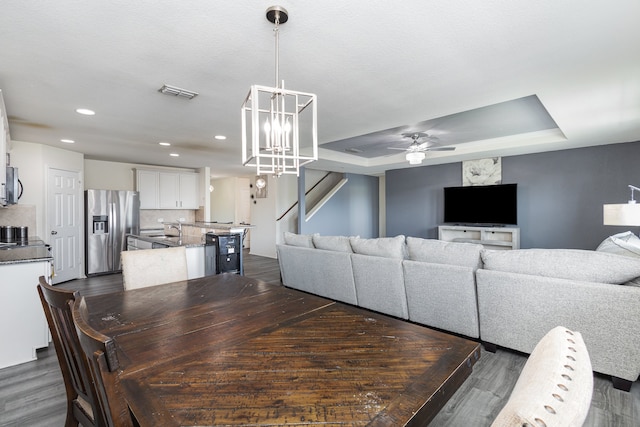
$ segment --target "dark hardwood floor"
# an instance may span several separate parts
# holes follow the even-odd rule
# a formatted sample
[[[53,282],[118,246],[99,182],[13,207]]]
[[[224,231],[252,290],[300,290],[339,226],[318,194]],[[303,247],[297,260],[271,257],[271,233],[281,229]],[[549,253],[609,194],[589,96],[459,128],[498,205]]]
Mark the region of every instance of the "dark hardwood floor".
[[[38,351],[38,360],[0,370],[0,426],[34,426],[52,427],[64,425],[66,404],[64,387],[54,348],[50,346]],[[506,401],[526,360],[526,355],[499,349],[496,353],[483,352],[471,375],[431,423],[430,426],[463,427],[476,427],[489,426]],[[628,427],[640,425],[640,384],[637,380],[628,393],[613,389],[610,379],[596,374],[591,409],[584,425],[590,427]],[[114,274],[70,281],[59,285],[66,288],[79,290],[84,296],[123,290],[121,274]],[[278,262],[273,259],[245,254],[245,275],[273,283],[280,284]]]

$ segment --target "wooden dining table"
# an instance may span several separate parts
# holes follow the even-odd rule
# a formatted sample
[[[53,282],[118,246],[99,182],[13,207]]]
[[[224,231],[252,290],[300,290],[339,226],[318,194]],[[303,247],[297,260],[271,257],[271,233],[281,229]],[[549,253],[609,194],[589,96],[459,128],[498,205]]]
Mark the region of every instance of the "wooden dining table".
[[[102,295],[86,297],[90,325],[114,339],[121,367],[121,391],[140,426],[263,426],[286,425],[358,426],[404,426],[427,425],[468,376],[480,354],[479,343],[402,320],[284,287],[233,274],[223,274],[158,286]]]

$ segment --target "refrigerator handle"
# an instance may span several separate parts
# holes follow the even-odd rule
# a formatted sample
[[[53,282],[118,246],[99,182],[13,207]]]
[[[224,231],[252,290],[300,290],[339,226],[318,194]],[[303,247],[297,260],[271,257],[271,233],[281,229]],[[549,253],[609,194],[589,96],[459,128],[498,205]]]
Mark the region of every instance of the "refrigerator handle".
[[[110,269],[113,270],[117,269],[117,266],[115,266],[115,237],[117,229],[116,219],[115,205],[112,201],[109,205],[109,224],[110,228],[108,238],[108,246],[110,250],[108,254],[109,258],[108,264],[110,265]]]

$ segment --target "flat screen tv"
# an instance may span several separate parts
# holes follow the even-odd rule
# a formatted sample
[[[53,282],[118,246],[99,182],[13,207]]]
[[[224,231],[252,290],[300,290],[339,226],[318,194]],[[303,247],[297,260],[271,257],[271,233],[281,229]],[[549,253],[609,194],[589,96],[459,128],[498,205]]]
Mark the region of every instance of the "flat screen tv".
[[[517,225],[517,184],[501,184],[503,185],[448,187],[444,188],[444,223],[450,223],[488,225]]]

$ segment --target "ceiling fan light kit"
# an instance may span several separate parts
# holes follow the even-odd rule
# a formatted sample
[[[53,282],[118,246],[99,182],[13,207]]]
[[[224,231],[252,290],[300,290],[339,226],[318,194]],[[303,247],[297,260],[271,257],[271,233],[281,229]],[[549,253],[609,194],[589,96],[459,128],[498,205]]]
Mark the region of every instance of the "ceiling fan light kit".
[[[406,138],[412,138],[412,143],[407,148],[389,147],[387,149],[396,150],[401,150],[406,151],[406,159],[409,163],[411,165],[421,164],[426,157],[426,151],[451,151],[455,150],[455,147],[440,147],[436,145],[431,145],[429,144],[438,139],[424,132],[413,132],[411,133],[403,133],[402,136]],[[427,141],[420,143],[417,141],[421,138],[426,138]]]
[[[421,164],[423,160],[424,160],[426,156],[424,152],[416,151],[412,151],[414,152],[408,152],[406,155],[406,160],[412,165]]]
[[[300,167],[318,159],[317,124],[317,98],[315,94],[295,91],[285,89],[283,80],[279,81],[279,25],[289,20],[287,10],[280,6],[272,6],[267,9],[265,18],[275,25],[275,61],[276,87],[252,85],[241,109],[242,115],[242,165],[256,167],[256,175],[269,174],[276,176],[284,174],[299,174]],[[307,144],[301,148],[301,143]]]

